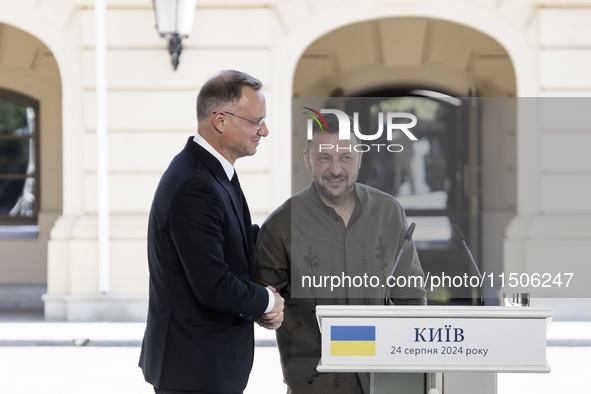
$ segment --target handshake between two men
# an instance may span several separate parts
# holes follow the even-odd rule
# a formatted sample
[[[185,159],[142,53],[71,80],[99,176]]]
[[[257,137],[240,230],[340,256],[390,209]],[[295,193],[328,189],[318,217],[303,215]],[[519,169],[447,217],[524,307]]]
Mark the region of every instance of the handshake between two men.
[[[273,292],[274,298],[274,305],[270,312],[263,315],[259,322],[260,325],[265,328],[271,330],[275,330],[279,328],[283,320],[284,315],[283,311],[284,305],[284,299],[276,291],[276,289],[271,286],[266,287]]]

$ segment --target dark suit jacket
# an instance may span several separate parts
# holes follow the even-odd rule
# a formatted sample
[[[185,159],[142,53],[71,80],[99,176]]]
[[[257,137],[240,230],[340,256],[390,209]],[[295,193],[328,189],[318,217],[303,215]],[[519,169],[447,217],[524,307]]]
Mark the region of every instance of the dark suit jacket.
[[[147,381],[159,388],[166,389],[228,393],[241,392],[245,388],[252,365],[254,345],[253,322],[261,317],[268,304],[269,296],[265,288],[250,281],[255,270],[253,235],[247,203],[243,198],[244,212],[240,210],[240,202],[219,161],[190,138],[185,147],[173,160],[161,180],[156,192],[150,214],[148,234],[148,254],[150,277],[148,319],[139,362]]]

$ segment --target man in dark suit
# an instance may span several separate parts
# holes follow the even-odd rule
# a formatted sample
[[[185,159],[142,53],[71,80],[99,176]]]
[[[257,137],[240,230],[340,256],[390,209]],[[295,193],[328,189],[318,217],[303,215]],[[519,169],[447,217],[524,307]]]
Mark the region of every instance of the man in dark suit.
[[[197,99],[198,133],[187,141],[185,148],[173,160],[161,179],[151,208],[148,232],[148,254],[150,277],[148,318],[139,363],[146,380],[153,385],[156,393],[240,393],[245,389],[252,364],[254,347],[253,322],[257,321],[266,328],[277,329],[283,318],[283,299],[271,288],[266,288],[251,281],[255,267],[254,229],[258,226],[252,226],[249,211],[233,168],[236,159],[255,154],[260,138],[269,134],[265,124],[266,108],[261,82],[245,73],[230,70],[222,72],[208,81],[201,90]]]

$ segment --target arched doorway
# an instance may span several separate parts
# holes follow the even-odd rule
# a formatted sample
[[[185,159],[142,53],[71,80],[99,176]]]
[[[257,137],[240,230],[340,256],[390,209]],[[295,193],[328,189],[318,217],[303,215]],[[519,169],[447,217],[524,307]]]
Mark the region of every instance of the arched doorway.
[[[47,248],[50,232],[56,220],[62,212],[62,100],[61,79],[56,60],[53,54],[43,42],[27,32],[5,23],[0,23],[0,105],[2,109],[3,122],[1,142],[6,149],[0,179],[4,187],[0,193],[1,205],[4,209],[0,210],[0,295],[0,312],[10,311],[11,315],[37,313],[42,317],[43,309],[42,294],[46,292],[47,282]]]
[[[361,174],[360,179],[398,197],[410,216],[425,224],[417,227],[414,240],[421,239],[419,253],[426,269],[433,273],[441,272],[456,273],[470,271],[452,236],[451,223],[457,223],[466,235],[481,270],[502,270],[502,246],[505,229],[516,211],[516,165],[517,159],[514,97],[517,89],[514,67],[508,53],[498,42],[482,33],[457,23],[429,18],[399,17],[371,20],[349,25],[325,34],[310,45],[301,56],[294,75],[293,91],[295,97],[374,97],[373,105],[388,105],[414,112],[421,108],[431,108],[431,114],[425,114],[420,122],[427,129],[416,148],[425,151],[422,159],[426,182],[423,189],[412,190],[410,183],[393,174],[384,182],[388,169],[401,169],[401,164],[383,168],[377,177],[375,163],[370,162]],[[301,147],[295,135],[293,142],[293,193],[310,183],[301,156]],[[417,205],[418,200],[436,193],[444,199],[436,206]],[[438,235],[427,234],[439,220],[439,230],[432,234],[448,234],[443,239]],[[499,118],[499,108],[503,108],[503,116]],[[431,219],[431,225],[425,222],[426,217]]]

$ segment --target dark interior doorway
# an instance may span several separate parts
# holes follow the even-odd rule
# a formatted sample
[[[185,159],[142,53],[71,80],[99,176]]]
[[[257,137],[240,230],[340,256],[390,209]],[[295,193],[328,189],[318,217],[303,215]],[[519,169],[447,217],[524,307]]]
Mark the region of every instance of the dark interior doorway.
[[[347,113],[359,112],[359,127],[373,133],[378,127],[378,117],[371,115],[380,112],[403,112],[415,114],[418,121],[412,132],[418,139],[401,152],[393,154],[381,154],[375,150],[364,153],[363,162],[358,181],[377,188],[396,197],[405,209],[409,222],[416,224],[414,239],[425,274],[451,277],[476,274],[463,248],[454,237],[452,226],[456,223],[463,233],[478,263],[480,246],[479,234],[480,212],[472,205],[476,200],[472,196],[477,189],[469,186],[467,176],[479,155],[469,155],[469,141],[478,126],[478,113],[471,108],[469,99],[460,99],[444,93],[421,89],[388,88],[357,93],[353,96],[367,98],[363,100],[349,100],[343,96],[341,103]],[[477,294],[472,288],[443,287],[427,291],[430,304],[476,304]],[[378,140],[374,143],[390,143],[383,132],[383,141]]]

